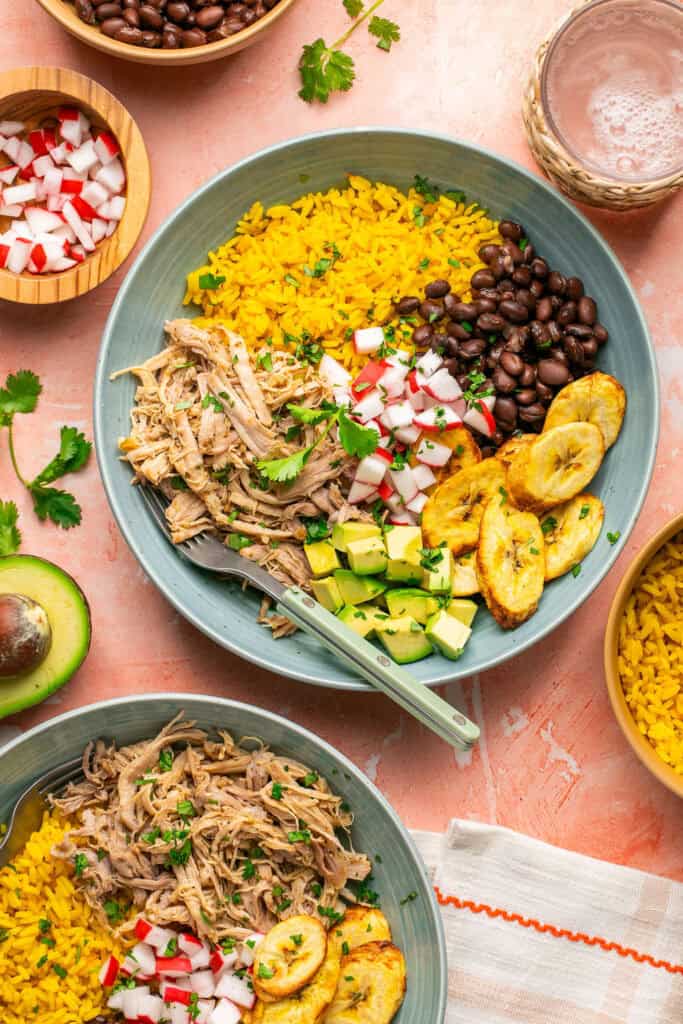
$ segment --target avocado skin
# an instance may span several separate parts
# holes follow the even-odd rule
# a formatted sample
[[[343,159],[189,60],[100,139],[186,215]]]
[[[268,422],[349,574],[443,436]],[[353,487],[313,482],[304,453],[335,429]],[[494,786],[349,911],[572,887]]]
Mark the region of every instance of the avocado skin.
[[[90,609],[87,599],[76,581],[66,572],[54,563],[38,556],[17,554],[0,557],[0,593],[24,593],[44,606],[50,618],[50,607],[36,581],[41,578],[51,582],[65,593],[73,607],[78,642],[69,649],[63,662],[57,664],[53,675],[39,683],[35,680],[45,673],[45,668],[50,666],[54,653],[60,650],[60,638],[51,617],[53,632],[53,645],[45,660],[32,671],[24,675],[0,681],[0,719],[19,712],[40,702],[53,693],[68,681],[82,664],[90,649],[92,633]],[[22,572],[26,573],[24,588],[17,578]]]

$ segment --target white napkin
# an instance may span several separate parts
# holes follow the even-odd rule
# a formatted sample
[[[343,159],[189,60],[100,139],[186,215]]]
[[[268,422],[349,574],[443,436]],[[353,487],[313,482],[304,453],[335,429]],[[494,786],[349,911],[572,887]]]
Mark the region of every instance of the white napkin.
[[[440,895],[449,963],[449,998],[445,1024],[683,1024],[683,884],[565,851],[506,829],[473,822],[453,820],[447,833],[412,832]]]

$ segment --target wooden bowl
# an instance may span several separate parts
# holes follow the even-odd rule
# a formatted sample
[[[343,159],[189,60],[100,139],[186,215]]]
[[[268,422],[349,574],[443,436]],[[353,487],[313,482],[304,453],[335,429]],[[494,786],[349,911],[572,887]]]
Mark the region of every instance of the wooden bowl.
[[[252,25],[224,40],[193,48],[170,50],[145,48],[119,42],[103,34],[97,26],[89,26],[78,17],[73,3],[66,0],[38,0],[42,7],[69,32],[83,42],[110,55],[137,63],[153,65],[160,67],[167,66],[177,67],[207,62],[229,56],[259,41],[289,8],[293,6],[296,0],[280,0],[274,8]]]
[[[683,776],[679,775],[660,758],[648,741],[641,733],[626,702],[621,683],[617,662],[619,627],[629,597],[642,571],[660,548],[677,533],[683,530],[683,512],[679,514],[655,534],[633,560],[623,577],[612,602],[604,639],[604,667],[609,698],[618,723],[636,755],[655,777],[679,797],[683,797]]]
[[[76,105],[81,108],[95,126],[110,129],[118,141],[128,180],[125,212],[115,232],[97,245],[96,250],[79,265],[64,272],[35,275],[27,272],[17,275],[0,268],[0,298],[21,303],[43,304],[64,301],[86,293],[107,279],[127,258],[139,237],[148,212],[151,188],[151,172],[146,148],[139,128],[128,112],[111,94],[95,81],[68,69],[44,67],[25,67],[0,74],[0,120],[11,119],[25,121],[30,125],[56,113],[57,108],[64,104]]]

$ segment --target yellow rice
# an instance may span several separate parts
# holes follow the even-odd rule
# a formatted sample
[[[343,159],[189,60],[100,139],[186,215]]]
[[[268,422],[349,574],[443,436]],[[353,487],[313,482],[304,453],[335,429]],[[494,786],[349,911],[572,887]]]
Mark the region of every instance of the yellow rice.
[[[389,320],[394,316],[392,300],[405,295],[422,295],[425,284],[437,278],[447,278],[454,292],[467,299],[471,274],[483,265],[476,254],[483,243],[500,241],[496,223],[476,203],[464,204],[441,196],[436,203],[428,203],[413,188],[406,194],[391,186],[350,175],[348,187],[303,196],[291,205],[278,205],[267,210],[257,201],[239,223],[234,236],[209,256],[207,264],[188,275],[186,303],[201,306],[204,315],[196,320],[200,327],[220,322],[242,335],[248,344],[258,349],[269,338],[276,347],[286,347],[285,333],[296,340],[305,330],[333,356],[355,371],[368,357],[356,357],[349,339],[353,330]],[[341,256],[319,277],[309,276],[303,271],[334,255],[333,244]],[[208,272],[226,279],[214,291],[201,290],[198,279]],[[409,344],[413,327],[394,320],[398,342]]]
[[[618,665],[625,696],[640,731],[649,741],[661,759],[673,768],[679,775],[683,773],[683,531],[662,547],[644,569],[629,599],[620,625]]]
[[[4,1024],[80,1024],[103,1012],[105,998],[97,976],[102,963],[116,947],[112,936],[97,923],[87,905],[74,888],[72,866],[51,857],[50,850],[64,835],[66,825],[55,815],[46,814],[40,829],[32,835],[24,850],[0,874],[0,984],[0,1021]]]

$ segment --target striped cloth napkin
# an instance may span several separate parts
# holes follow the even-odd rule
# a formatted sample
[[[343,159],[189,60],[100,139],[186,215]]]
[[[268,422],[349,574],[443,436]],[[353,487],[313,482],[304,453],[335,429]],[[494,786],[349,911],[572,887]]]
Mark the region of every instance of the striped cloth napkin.
[[[412,833],[433,880],[443,915],[449,964],[447,1024],[683,1024],[683,884],[568,852],[503,828],[454,819],[445,835],[426,832]]]

